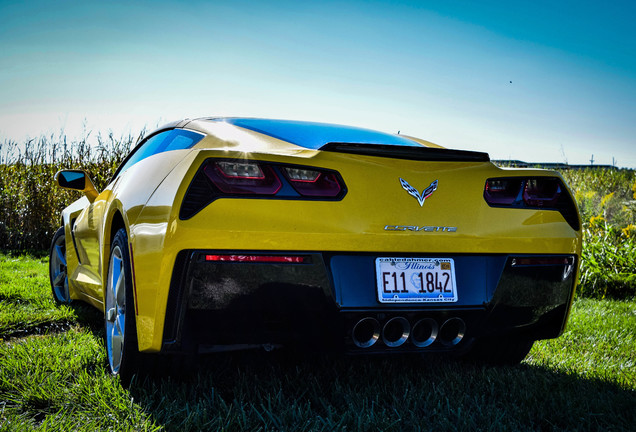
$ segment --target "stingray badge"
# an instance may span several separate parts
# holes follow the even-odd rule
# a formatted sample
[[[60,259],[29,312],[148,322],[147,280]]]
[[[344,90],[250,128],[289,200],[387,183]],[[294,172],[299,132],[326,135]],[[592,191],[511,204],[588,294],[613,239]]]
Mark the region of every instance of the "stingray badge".
[[[400,178],[400,182],[403,188],[412,196],[416,198],[421,207],[423,205],[425,200],[433,194],[437,188],[438,180],[433,181],[428,187],[423,190],[421,194],[404,179]]]

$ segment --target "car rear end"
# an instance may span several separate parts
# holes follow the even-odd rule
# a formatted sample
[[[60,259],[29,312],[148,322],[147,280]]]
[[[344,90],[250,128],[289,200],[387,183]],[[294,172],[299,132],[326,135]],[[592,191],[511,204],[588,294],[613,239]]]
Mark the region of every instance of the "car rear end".
[[[314,151],[291,154],[257,151],[247,153],[229,148],[195,150],[175,200],[164,247],[172,265],[169,287],[160,288],[156,302],[159,317],[164,317],[161,329],[161,351],[202,352],[290,345],[333,349],[356,353],[419,352],[465,350],[478,338],[505,336],[532,340],[556,337],[563,331],[573,295],[581,247],[580,224],[576,207],[562,178],[555,172],[540,170],[506,170],[495,167],[484,154],[431,148],[338,143]]]

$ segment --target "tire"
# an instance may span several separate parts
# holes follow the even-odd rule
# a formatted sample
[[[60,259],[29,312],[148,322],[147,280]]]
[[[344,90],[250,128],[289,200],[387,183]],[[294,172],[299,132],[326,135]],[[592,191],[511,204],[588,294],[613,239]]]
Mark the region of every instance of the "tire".
[[[513,366],[518,364],[525,358],[532,348],[534,341],[523,338],[483,338],[476,341],[470,351],[463,356],[463,359],[475,363],[496,366]]]
[[[64,227],[60,227],[53,236],[49,253],[49,274],[53,297],[57,304],[70,304],[72,300],[70,296],[67,269],[66,249],[65,232]]]
[[[139,357],[135,317],[135,312],[131,271],[131,263],[126,230],[122,228],[115,235],[111,247],[104,297],[105,312],[104,319],[106,335],[106,346],[110,373],[120,377],[122,383],[128,384],[136,370]]]

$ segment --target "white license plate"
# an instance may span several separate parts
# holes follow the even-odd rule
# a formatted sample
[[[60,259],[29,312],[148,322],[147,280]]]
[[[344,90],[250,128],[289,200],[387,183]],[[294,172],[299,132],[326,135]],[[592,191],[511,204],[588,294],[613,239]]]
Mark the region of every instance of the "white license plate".
[[[376,271],[378,300],[382,303],[392,303],[413,302],[417,303],[436,302],[454,302],[458,301],[453,259],[445,258],[407,258],[381,257],[375,259]]]

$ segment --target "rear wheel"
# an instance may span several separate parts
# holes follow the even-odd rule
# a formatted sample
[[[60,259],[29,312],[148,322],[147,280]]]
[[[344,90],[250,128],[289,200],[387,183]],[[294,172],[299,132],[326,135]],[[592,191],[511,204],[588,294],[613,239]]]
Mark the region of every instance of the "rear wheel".
[[[466,360],[471,361],[476,363],[501,366],[504,365],[517,365],[527,356],[533,345],[534,341],[523,338],[484,338],[477,340],[469,352],[462,357]]]
[[[49,273],[53,296],[56,302],[62,304],[66,304],[71,303],[69,288],[67,269],[66,249],[65,232],[64,227],[60,227],[53,236],[49,254]]]
[[[110,370],[113,375],[119,375],[123,382],[128,382],[136,368],[139,356],[137,340],[133,291],[131,273],[131,263],[128,246],[127,232],[122,227],[116,234],[112,242],[105,293],[105,317],[106,345]]]

